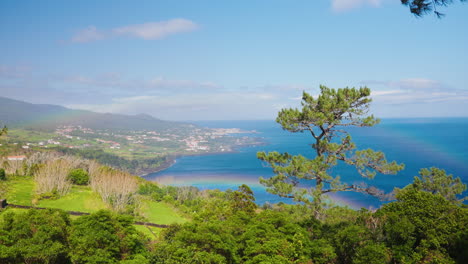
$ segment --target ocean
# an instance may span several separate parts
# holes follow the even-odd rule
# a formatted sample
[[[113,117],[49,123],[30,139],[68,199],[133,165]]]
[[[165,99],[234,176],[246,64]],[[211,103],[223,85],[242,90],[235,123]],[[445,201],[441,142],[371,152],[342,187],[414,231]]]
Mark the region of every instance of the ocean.
[[[370,128],[351,128],[349,131],[359,150],[369,148],[385,152],[388,161],[394,160],[405,165],[405,169],[396,175],[385,175],[379,174],[372,180],[365,180],[359,176],[355,169],[347,165],[341,165],[334,168],[331,174],[341,176],[342,181],[349,183],[356,183],[365,182],[387,192],[391,191],[396,187],[401,188],[411,183],[421,168],[437,167],[445,170],[456,177],[460,177],[464,183],[468,183],[468,118],[421,118],[417,119],[383,119],[380,124]],[[165,170],[145,176],[146,179],[176,186],[193,186],[203,189],[235,189],[242,184],[248,184],[253,189],[257,204],[285,202],[290,204],[291,200],[267,193],[262,185],[258,181],[259,176],[266,178],[274,175],[271,169],[256,158],[256,152],[261,151],[276,151],[313,157],[314,153],[310,145],[314,140],[308,133],[292,133],[285,131],[275,121],[206,121],[194,123],[205,127],[218,128],[238,128],[249,131],[254,130],[258,132],[254,134],[240,134],[256,137],[261,137],[266,141],[267,145],[244,147],[233,153],[180,157],[173,166]],[[340,192],[331,194],[331,198],[338,204],[345,205],[355,209],[363,208],[374,209],[380,207],[383,202],[369,195],[352,192]]]

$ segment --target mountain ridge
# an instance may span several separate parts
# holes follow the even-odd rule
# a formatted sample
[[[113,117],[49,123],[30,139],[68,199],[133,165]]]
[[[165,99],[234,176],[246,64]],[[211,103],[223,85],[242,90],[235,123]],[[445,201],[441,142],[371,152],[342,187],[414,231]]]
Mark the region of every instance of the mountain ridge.
[[[45,130],[54,130],[57,126],[70,125],[79,125],[95,129],[124,130],[166,130],[180,129],[188,126],[193,127],[193,124],[171,121],[162,120],[147,114],[130,115],[109,113],[99,113],[86,110],[81,110],[71,109],[63,106],[48,104],[35,104],[0,96],[0,122],[4,125],[14,128],[25,128]]]

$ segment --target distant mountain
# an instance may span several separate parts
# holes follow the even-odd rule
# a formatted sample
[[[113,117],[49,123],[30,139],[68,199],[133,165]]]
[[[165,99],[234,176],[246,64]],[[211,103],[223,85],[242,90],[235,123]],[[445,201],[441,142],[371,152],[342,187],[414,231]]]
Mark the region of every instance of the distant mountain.
[[[31,128],[43,130],[54,130],[57,126],[64,125],[79,125],[90,128],[95,129],[124,130],[177,130],[195,126],[191,124],[178,122],[166,121],[158,119],[146,114],[141,114],[132,116],[128,115],[104,113],[99,113],[82,110],[75,110],[56,105],[40,104],[34,104],[3,97],[0,97],[0,124],[13,128]]]

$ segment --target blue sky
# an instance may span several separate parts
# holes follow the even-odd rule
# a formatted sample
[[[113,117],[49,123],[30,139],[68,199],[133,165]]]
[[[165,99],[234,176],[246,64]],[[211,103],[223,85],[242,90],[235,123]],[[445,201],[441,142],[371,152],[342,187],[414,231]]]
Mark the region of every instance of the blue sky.
[[[372,113],[380,117],[421,117],[468,116],[468,35],[466,31],[468,24],[468,5],[457,2],[441,11],[447,14],[442,20],[430,15],[418,19],[396,0],[331,0],[197,1],[24,1],[2,0],[0,6],[0,95],[33,103],[57,104],[79,109],[130,114],[146,113],[162,119],[181,120],[273,119],[280,108],[299,106],[302,90],[317,94],[320,83],[335,88],[367,85],[373,92]]]

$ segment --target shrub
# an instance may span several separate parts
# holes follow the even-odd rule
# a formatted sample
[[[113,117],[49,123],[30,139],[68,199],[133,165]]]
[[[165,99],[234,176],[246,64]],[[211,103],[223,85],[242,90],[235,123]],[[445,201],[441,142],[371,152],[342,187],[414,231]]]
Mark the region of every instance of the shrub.
[[[163,189],[160,188],[160,187],[153,183],[148,182],[140,185],[138,190],[138,194],[143,195],[150,196],[153,200],[157,201],[161,201],[163,199],[164,193]]]
[[[72,183],[78,185],[87,185],[89,182],[89,177],[88,173],[84,170],[80,168],[76,169],[71,170],[68,176]]]
[[[117,263],[121,260],[130,260],[137,256],[137,259],[132,263],[145,263],[145,257],[140,254],[145,254],[145,249],[144,245],[146,241],[133,225],[133,217],[114,214],[108,211],[101,210],[90,215],[83,216],[74,221],[70,229],[69,241],[70,247],[70,256],[73,263]],[[140,262],[136,262],[139,258]]]
[[[68,230],[70,224],[70,220],[68,214],[60,210],[39,210],[31,209],[24,212],[8,212],[2,213],[3,220],[0,224],[0,263],[69,263]]]
[[[6,180],[6,173],[4,169],[2,168],[0,168],[0,180]]]

